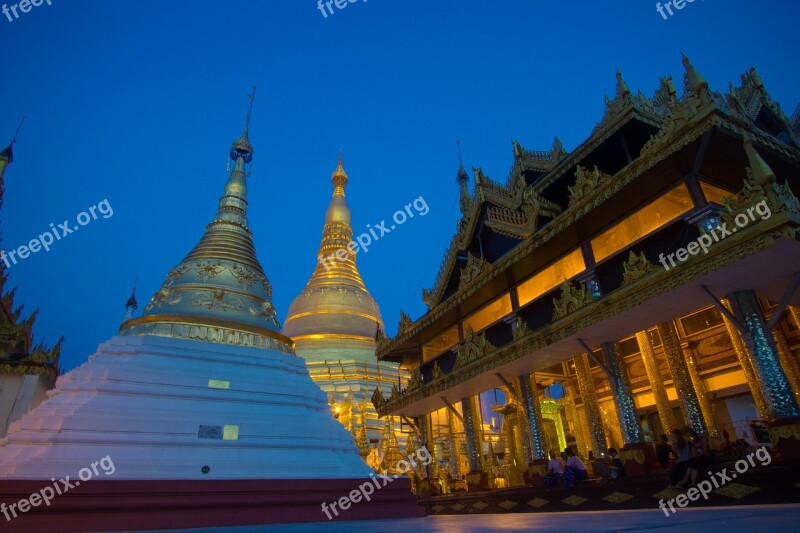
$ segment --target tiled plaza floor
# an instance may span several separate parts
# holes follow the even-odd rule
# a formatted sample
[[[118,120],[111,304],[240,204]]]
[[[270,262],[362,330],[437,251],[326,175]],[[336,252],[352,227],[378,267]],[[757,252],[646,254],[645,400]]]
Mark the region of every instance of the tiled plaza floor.
[[[170,533],[310,533],[314,532],[349,533],[486,533],[503,532],[578,532],[679,531],[683,533],[708,533],[712,531],[738,532],[742,531],[797,532],[800,528],[800,504],[769,506],[744,506],[684,509],[667,518],[659,509],[643,510],[512,514],[500,515],[445,516],[411,519],[351,522],[295,524],[225,528],[170,530]]]

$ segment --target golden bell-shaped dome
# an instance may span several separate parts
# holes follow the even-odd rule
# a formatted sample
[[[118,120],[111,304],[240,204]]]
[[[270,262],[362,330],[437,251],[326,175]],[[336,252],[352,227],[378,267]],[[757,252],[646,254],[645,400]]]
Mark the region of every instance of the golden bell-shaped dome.
[[[340,157],[338,166],[332,176],[334,192],[328,209],[315,271],[301,294],[291,303],[282,334],[292,338],[295,342],[314,339],[333,339],[374,340],[378,328],[384,329],[378,306],[367,290],[356,267],[356,253],[348,246],[352,240],[351,216],[345,197],[345,189],[348,179]]]

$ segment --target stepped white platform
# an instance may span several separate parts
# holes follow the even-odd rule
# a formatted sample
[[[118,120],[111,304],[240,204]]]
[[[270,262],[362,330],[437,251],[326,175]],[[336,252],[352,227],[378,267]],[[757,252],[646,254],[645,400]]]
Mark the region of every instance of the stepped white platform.
[[[371,470],[361,461],[350,433],[333,418],[324,393],[312,382],[302,358],[272,350],[152,336],[114,337],[101,345],[85,364],[60,377],[48,400],[13,424],[7,437],[0,442],[0,501],[9,505],[67,476],[77,481],[80,471],[107,457],[113,463],[79,486],[54,499],[49,507],[39,506],[9,523],[28,531],[81,531],[224,525],[327,520],[321,509],[322,502],[336,501],[370,478]],[[420,515],[406,480],[397,480],[377,492],[372,502],[360,502],[342,515],[343,519]]]

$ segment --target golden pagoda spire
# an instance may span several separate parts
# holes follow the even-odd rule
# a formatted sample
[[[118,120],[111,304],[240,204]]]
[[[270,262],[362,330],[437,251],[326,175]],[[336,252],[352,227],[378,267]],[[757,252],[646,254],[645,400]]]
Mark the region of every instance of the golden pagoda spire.
[[[374,342],[376,322],[383,327],[378,307],[367,290],[356,265],[356,256],[350,212],[344,193],[349,179],[343,165],[343,159],[340,152],[338,163],[332,175],[333,194],[326,212],[322,238],[319,249],[317,265],[303,292],[292,303],[285,323],[284,334],[296,340],[313,337],[318,340],[326,335]]]
[[[155,335],[276,349],[293,354],[293,342],[281,334],[273,303],[271,286],[257,257],[247,219],[247,190],[245,165],[252,161],[253,149],[248,136],[254,93],[250,96],[250,108],[243,134],[231,146],[230,157],[235,163],[220,198],[216,216],[206,228],[205,234],[179,265],[169,272],[161,288],[153,297],[141,316],[127,321],[119,328],[122,335]]]

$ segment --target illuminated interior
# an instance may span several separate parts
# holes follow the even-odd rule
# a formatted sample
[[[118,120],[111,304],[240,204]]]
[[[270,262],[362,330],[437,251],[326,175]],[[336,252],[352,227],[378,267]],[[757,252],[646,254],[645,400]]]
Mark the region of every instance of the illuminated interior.
[[[595,260],[599,262],[606,258],[627,247],[632,243],[653,232],[676,219],[690,210],[694,207],[686,184],[681,184],[649,204],[610,228],[591,241],[591,245],[594,253]]]
[[[701,180],[700,182],[700,186],[707,201],[722,205],[723,203],[722,199],[726,197],[730,197],[736,194]]]
[[[427,343],[423,347],[423,362],[426,362],[455,346],[459,343],[458,326],[453,326]]]
[[[477,332],[484,329],[494,323],[511,313],[512,309],[510,294],[505,294],[482,308],[465,319],[464,324],[472,327],[473,331]]]
[[[586,269],[582,251],[578,248],[568,254],[550,265],[516,287],[519,304],[521,307],[563,283],[565,279],[570,279]]]

